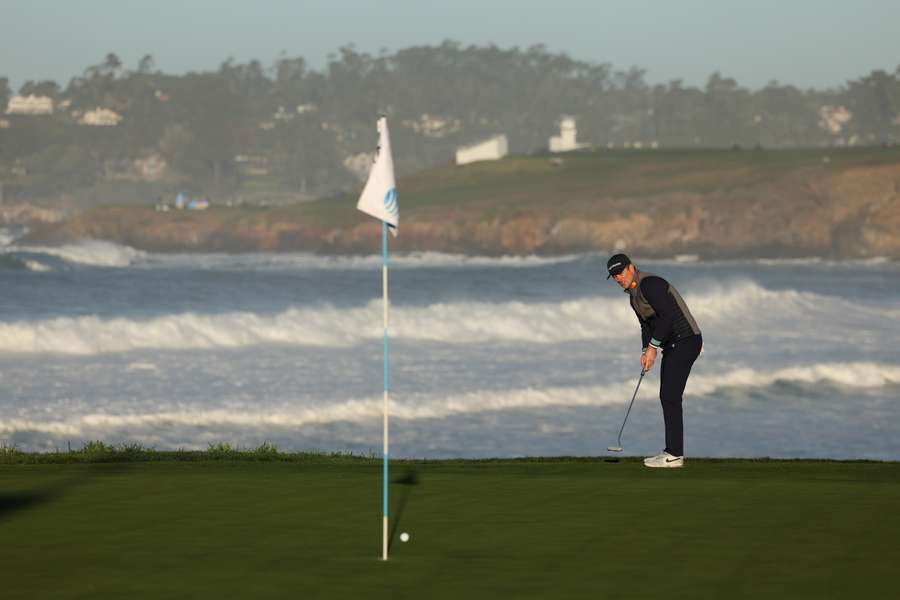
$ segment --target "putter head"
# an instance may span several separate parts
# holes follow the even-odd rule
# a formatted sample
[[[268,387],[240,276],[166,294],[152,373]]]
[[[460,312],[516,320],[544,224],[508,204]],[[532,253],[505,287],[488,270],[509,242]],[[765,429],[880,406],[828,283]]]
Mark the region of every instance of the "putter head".
[[[610,446],[606,449],[611,452],[622,452],[623,448],[619,446]]]

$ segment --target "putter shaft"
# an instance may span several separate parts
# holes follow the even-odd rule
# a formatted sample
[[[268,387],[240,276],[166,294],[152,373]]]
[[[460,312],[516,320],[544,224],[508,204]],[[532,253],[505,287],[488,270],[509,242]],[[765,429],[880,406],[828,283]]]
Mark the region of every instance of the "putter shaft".
[[[635,399],[646,371],[647,370],[642,369],[636,388],[630,402],[624,419],[617,438],[617,446],[613,447],[608,447],[608,451],[619,452],[623,451],[621,440],[622,434]]]

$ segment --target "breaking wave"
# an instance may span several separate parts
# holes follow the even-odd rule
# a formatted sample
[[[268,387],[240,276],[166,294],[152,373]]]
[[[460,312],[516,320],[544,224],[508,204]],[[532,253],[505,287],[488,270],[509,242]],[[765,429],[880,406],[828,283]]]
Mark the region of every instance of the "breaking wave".
[[[900,383],[900,366],[896,365],[870,362],[827,362],[807,365],[800,365],[771,370],[760,370],[749,368],[738,368],[715,375],[702,374],[691,378],[688,389],[689,393],[697,395],[709,395],[725,388],[757,388],[771,386],[779,383],[810,384],[824,383],[834,385],[851,386],[855,388],[877,388]]]
[[[35,260],[27,259],[23,259],[23,263],[26,268],[31,271],[36,272],[48,272],[53,270],[52,267],[45,264],[39,261]]]
[[[106,267],[127,267],[145,258],[147,254],[143,252],[130,247],[104,241],[90,240],[74,244],[55,246],[9,246],[3,249],[5,253],[11,253],[38,256],[48,256],[57,258],[69,263],[91,266]]]
[[[313,308],[292,308],[270,317],[244,312],[209,315],[186,313],[142,320],[120,318],[103,319],[93,316],[55,319],[33,322],[0,323],[0,352],[93,355],[152,348],[163,349],[198,349],[231,348],[273,344],[343,347],[382,337],[382,310],[380,301],[373,301],[361,308],[340,309],[329,306]],[[572,301],[559,304],[534,304],[516,303],[496,304],[468,302],[416,307],[394,307],[391,312],[391,336],[401,339],[455,343],[474,343],[494,341],[527,341],[541,343],[615,336],[619,334],[609,328],[608,314],[594,310],[594,303],[587,301]],[[630,309],[626,306],[618,309],[623,314]]]
[[[338,308],[331,306],[295,307],[271,316],[239,311],[221,314],[182,313],[141,320],[124,318],[103,319],[93,316],[56,318],[47,320],[0,323],[0,352],[93,355],[144,349],[199,349],[232,348],[276,344],[328,347],[346,347],[382,336],[382,301],[375,300],[356,308]],[[587,340],[616,339],[634,336],[635,318],[627,302],[623,298],[596,297],[553,303],[506,302],[502,303],[470,302],[441,303],[422,307],[400,305],[391,307],[390,336],[402,340],[458,344],[519,342],[548,344]],[[780,327],[811,318],[836,323],[838,318],[862,319],[847,326],[853,328],[858,322],[870,327],[882,327],[896,317],[896,309],[851,305],[847,300],[791,290],[771,291],[747,280],[725,284],[711,284],[686,298],[702,327],[743,322],[750,328]]]
[[[24,235],[28,232],[28,228],[23,226],[4,226],[0,228],[0,246],[6,246],[10,244],[20,237]]]
[[[56,257],[69,263],[103,267],[186,268],[233,270],[261,269],[294,269],[313,270],[320,269],[355,270],[377,268],[383,263],[381,255],[320,255],[309,253],[253,253],[237,254],[215,253],[183,253],[161,254],[144,252],[128,246],[101,240],[88,240],[60,246],[18,246],[14,241],[27,231],[0,227],[0,247],[4,254],[23,253]],[[422,252],[392,253],[389,260],[391,267],[403,269],[426,268],[534,268],[584,261],[596,262],[601,271],[608,254],[599,252],[551,256],[528,255],[524,256],[475,256],[427,251]],[[668,259],[635,259],[638,264],[646,264],[653,267],[688,264],[694,267],[711,267],[748,264],[779,267],[814,266],[843,267],[883,267],[899,264],[883,257],[855,260],[835,261],[815,257],[792,259],[756,259],[708,260],[695,255],[679,255]]]
[[[160,266],[173,267],[231,270],[284,270],[291,269],[314,270],[352,270],[379,269],[382,264],[382,257],[378,255],[341,256],[337,255],[319,255],[308,253],[258,253],[236,254],[207,253],[203,254],[151,254],[141,266],[151,268]],[[390,255],[389,263],[391,268],[411,269],[416,268],[467,268],[471,267],[530,268],[559,264],[581,260],[584,255],[570,255],[554,257],[526,256],[503,256],[497,257],[471,256],[433,252],[410,252]]]
[[[104,432],[178,427],[229,428],[296,428],[338,422],[362,423],[378,421],[382,410],[382,398],[374,397],[349,400],[309,407],[298,407],[288,399],[277,407],[267,406],[257,410],[226,408],[182,408],[130,414],[84,414],[56,420],[39,420],[26,417],[0,420],[0,434],[29,431],[62,436],[88,436]],[[510,410],[540,409],[550,407],[581,407],[622,406],[632,391],[633,381],[619,384],[578,387],[554,387],[542,389],[519,389],[504,391],[480,391],[450,396],[414,395],[407,398],[392,398],[391,417],[407,420],[438,419],[458,415]],[[759,388],[781,383],[819,383],[871,388],[900,384],[900,366],[865,362],[823,363],[772,370],[737,369],[719,374],[697,375],[691,378],[685,396],[702,403],[712,396],[716,401],[721,390],[734,387]],[[638,397],[639,402],[658,402],[655,393],[646,392]]]

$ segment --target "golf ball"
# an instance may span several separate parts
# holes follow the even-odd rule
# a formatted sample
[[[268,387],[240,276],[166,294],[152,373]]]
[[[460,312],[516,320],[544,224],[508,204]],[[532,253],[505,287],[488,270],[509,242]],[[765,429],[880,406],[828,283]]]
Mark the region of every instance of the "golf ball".
[[[400,534],[400,540],[403,542],[408,542],[410,538],[410,537],[409,533],[405,532],[404,532]]]

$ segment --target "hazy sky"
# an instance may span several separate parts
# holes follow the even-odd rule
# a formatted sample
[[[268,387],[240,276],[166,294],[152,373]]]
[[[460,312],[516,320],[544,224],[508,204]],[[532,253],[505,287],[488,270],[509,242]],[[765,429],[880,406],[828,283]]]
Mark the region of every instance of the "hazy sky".
[[[214,69],[230,56],[241,62],[256,58],[269,66],[283,50],[290,56],[304,56],[315,69],[325,67],[328,55],[347,43],[373,55],[383,48],[392,51],[412,45],[433,45],[449,38],[467,44],[527,47],[539,43],[583,61],[611,63],[617,70],[635,66],[647,69],[647,81],[657,83],[679,78],[691,85],[702,85],[714,70],[737,79],[741,85],[757,89],[772,79],[802,87],[835,88],[874,69],[895,70],[900,62],[900,1],[896,0],[592,0],[444,0],[439,2],[403,0],[333,0],[329,1],[277,0],[0,0],[0,77],[8,77],[16,90],[27,79],[53,79],[62,85],[89,65],[100,63],[108,52],[116,52],[128,68],[135,68],[140,57],[152,53],[160,70],[171,73]]]

